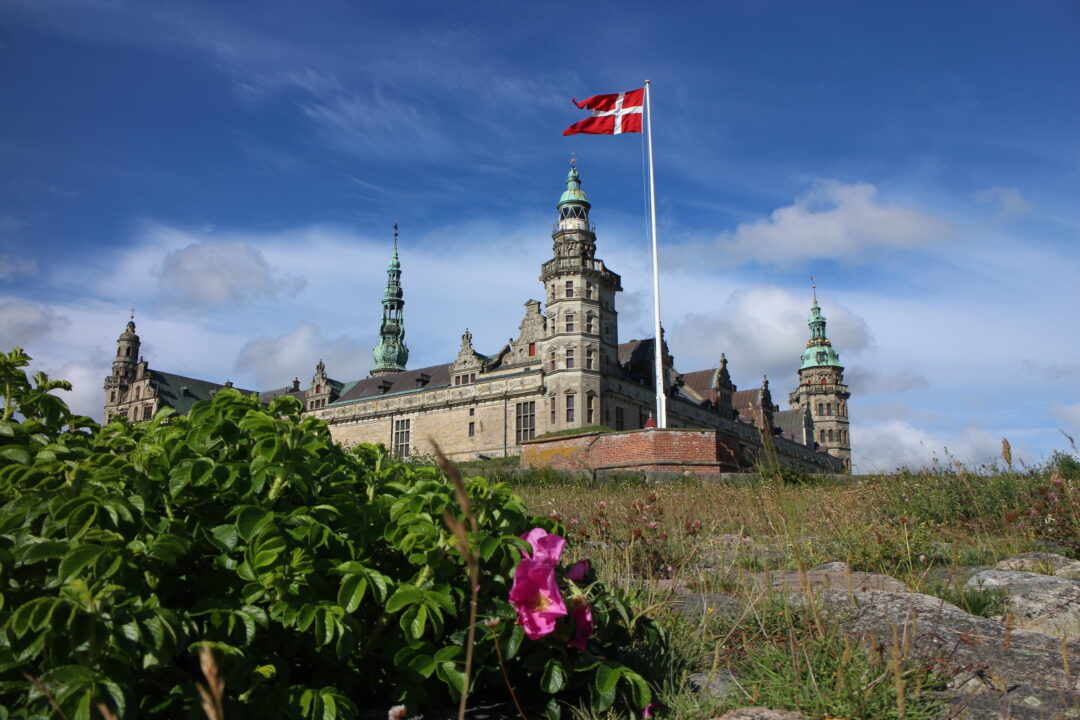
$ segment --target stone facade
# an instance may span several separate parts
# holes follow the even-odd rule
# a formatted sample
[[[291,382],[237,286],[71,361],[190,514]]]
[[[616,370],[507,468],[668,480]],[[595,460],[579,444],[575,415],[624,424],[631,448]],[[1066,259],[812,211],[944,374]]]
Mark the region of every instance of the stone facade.
[[[543,434],[603,426],[620,432],[645,428],[655,408],[654,338],[619,343],[616,296],[622,289],[621,278],[596,256],[597,238],[578,170],[572,165],[558,207],[558,221],[552,236],[552,257],[539,268],[545,302],[527,299],[517,337],[491,356],[477,351],[466,328],[456,358],[448,364],[405,370],[403,275],[397,249],[397,229],[384,297],[380,341],[370,376],[347,383],[331,379],[320,360],[308,389],[298,382],[259,394],[265,403],[282,394],[300,399],[306,411],[327,422],[333,437],[344,444],[382,443],[400,456],[430,455],[436,441],[453,460],[520,455],[523,445]],[[722,355],[720,367],[683,375],[675,370],[674,361],[662,336],[663,388],[668,397],[668,428],[706,429],[727,439],[720,457],[713,447],[714,462],[733,469],[756,461],[761,433],[774,434],[780,461],[812,466],[820,472],[836,469],[817,447],[813,425],[819,416],[796,412],[781,423],[765,378],[761,388],[737,391]],[[118,414],[139,421],[165,403],[183,412],[193,402],[226,386],[150,371],[144,361],[138,362],[138,338],[132,322],[120,339],[112,376],[106,379],[106,419]],[[815,375],[803,368],[799,376],[809,382]]]

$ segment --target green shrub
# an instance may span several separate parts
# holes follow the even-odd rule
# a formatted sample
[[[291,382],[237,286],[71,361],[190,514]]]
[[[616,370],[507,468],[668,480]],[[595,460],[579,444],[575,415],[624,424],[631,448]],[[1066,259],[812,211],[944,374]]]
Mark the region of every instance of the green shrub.
[[[0,357],[0,384],[5,402],[0,428],[0,703],[14,718],[50,714],[48,700],[23,677],[37,677],[70,719],[87,719],[100,701],[124,718],[167,718],[197,715],[198,646],[209,641],[225,682],[227,717],[350,718],[359,711],[405,702],[410,710],[446,704],[461,693],[471,590],[468,571],[441,516],[463,517],[452,486],[436,469],[396,463],[381,447],[362,445],[347,451],[332,441],[324,422],[302,415],[300,402],[280,396],[267,408],[233,390],[222,390],[180,418],[164,410],[148,423],[99,425],[73,415],[50,391],[68,386],[39,374],[31,385],[22,369],[30,359],[19,349]],[[520,699],[557,717],[562,703],[586,703],[597,712],[616,705],[640,710],[652,695],[643,677],[620,662],[620,653],[636,643],[662,641],[657,628],[599,582],[581,583],[595,626],[585,652],[567,646],[573,629],[565,617],[549,636],[527,640],[507,596],[524,543],[519,536],[536,525],[560,533],[555,520],[530,517],[507,486],[472,477],[465,484],[478,529],[467,536],[471,553],[480,559],[479,618],[470,690],[503,686],[499,654]]]

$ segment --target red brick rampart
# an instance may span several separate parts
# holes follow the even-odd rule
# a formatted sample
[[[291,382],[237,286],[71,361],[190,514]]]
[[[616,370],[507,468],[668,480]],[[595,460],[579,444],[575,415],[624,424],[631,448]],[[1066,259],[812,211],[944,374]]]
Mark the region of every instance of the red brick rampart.
[[[650,429],[544,438],[525,443],[522,448],[521,463],[523,467],[543,467],[561,470],[601,470],[624,469],[631,471],[669,470],[702,473],[736,472],[740,469],[738,444],[714,430],[662,429]]]

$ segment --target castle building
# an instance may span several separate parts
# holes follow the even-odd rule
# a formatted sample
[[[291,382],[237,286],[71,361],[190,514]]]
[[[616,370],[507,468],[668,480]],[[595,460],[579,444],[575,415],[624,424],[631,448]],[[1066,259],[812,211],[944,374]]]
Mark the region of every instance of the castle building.
[[[258,393],[264,403],[282,394],[297,397],[309,413],[327,422],[333,437],[344,444],[382,443],[399,456],[431,454],[435,441],[452,460],[517,455],[524,444],[543,434],[604,426],[616,431],[641,429],[650,424],[655,406],[654,338],[619,343],[616,297],[622,290],[621,278],[597,257],[597,237],[578,169],[572,164],[556,207],[559,219],[552,235],[552,256],[539,268],[545,301],[526,299],[517,337],[491,355],[478,352],[467,328],[453,362],[408,370],[409,351],[405,343],[404,296],[397,227],[383,295],[380,337],[369,376],[346,383],[331,379],[320,360],[310,386],[303,390],[298,379],[284,387]],[[767,377],[760,388],[739,391],[731,379],[725,354],[716,368],[679,374],[661,330],[663,391],[668,397],[668,427],[718,429],[734,442],[733,465],[747,468],[759,459],[753,449],[762,432],[772,436],[780,460],[814,471],[838,471],[850,460],[846,411],[847,392],[838,358],[827,338],[815,295],[811,321],[811,343],[803,357],[799,389],[791,395],[792,410],[780,411],[771,398]],[[106,379],[105,420],[118,415],[131,420],[147,419],[163,404],[183,412],[195,401],[231,384],[217,385],[150,370],[144,361],[135,364],[139,345],[132,321],[120,339],[112,376]],[[815,412],[811,403],[820,398],[828,405]]]
[[[817,433],[817,442],[819,446],[843,461],[845,469],[851,470],[851,449],[849,433],[848,402],[850,393],[843,381],[844,367],[840,364],[839,356],[826,334],[826,320],[818,304],[815,288],[811,312],[808,322],[810,334],[798,373],[800,384],[788,397],[792,407],[809,413],[813,420],[813,427]]]

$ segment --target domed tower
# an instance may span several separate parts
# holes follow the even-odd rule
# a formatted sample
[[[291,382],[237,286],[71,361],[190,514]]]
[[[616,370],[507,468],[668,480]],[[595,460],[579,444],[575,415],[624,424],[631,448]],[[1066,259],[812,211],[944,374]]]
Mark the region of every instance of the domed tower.
[[[395,222],[393,252],[387,271],[388,279],[382,302],[383,313],[380,331],[381,341],[373,350],[375,365],[371,372],[371,376],[404,371],[407,363],[409,352],[404,340],[403,295],[401,284],[401,273],[397,247],[398,227]]]
[[[799,372],[799,387],[788,396],[793,409],[809,408],[813,420],[815,436],[818,446],[843,461],[845,469],[850,470],[851,462],[851,449],[849,433],[848,402],[850,395],[848,388],[843,382],[844,367],[840,364],[839,357],[826,333],[826,320],[818,304],[815,286],[811,313],[808,319],[810,338],[802,355],[802,363]]]
[[[540,279],[546,290],[547,330],[541,347],[547,392],[546,406],[541,414],[547,431],[601,424],[602,375],[615,375],[618,367],[616,293],[622,290],[620,277],[606,268],[602,260],[596,259],[596,234],[589,217],[591,205],[583,189],[576,163],[573,159],[565,182],[566,187],[557,204],[558,220],[553,233],[553,257],[542,265]]]
[[[141,341],[135,331],[136,327],[134,321],[133,314],[117,341],[117,352],[112,364],[111,374],[105,378],[104,384],[105,398],[105,408],[104,415],[107,419],[111,414],[110,409],[122,403],[126,402],[129,389],[136,377],[140,362]]]

